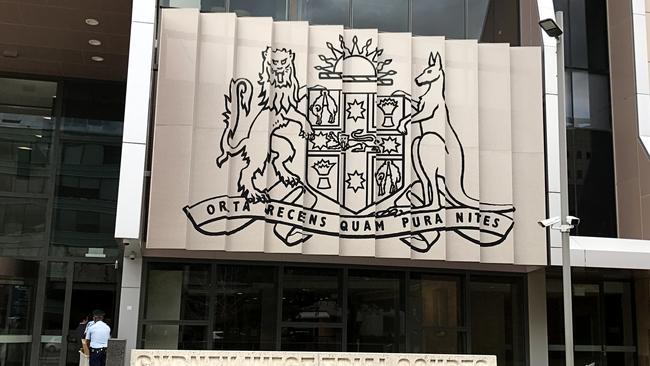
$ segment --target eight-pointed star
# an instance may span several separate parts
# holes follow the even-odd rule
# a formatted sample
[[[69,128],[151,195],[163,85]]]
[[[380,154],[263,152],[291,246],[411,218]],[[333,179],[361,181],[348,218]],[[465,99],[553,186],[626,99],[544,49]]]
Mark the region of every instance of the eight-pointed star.
[[[363,101],[357,101],[356,99],[351,102],[348,102],[347,105],[346,111],[348,112],[347,117],[348,119],[352,119],[356,122],[359,119],[365,119],[364,114],[365,110]]]
[[[363,176],[364,175],[356,170],[352,173],[348,173],[346,181],[348,189],[352,189],[355,193],[356,192],[360,189],[364,189],[364,185],[365,179]]]

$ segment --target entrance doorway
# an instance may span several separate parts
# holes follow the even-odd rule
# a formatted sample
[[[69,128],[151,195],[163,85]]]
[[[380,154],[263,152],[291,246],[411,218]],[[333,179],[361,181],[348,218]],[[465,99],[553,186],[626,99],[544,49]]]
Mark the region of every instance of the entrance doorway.
[[[574,337],[575,347],[574,357],[576,366],[590,365],[597,366],[636,366],[636,349],[633,308],[633,291],[631,282],[615,280],[583,281],[578,277],[573,286]],[[547,281],[548,297],[549,366],[564,366],[564,349],[562,298],[561,279],[552,278]]]
[[[112,336],[116,335],[115,327],[117,294],[117,272],[113,265],[101,263],[76,263],[75,265],[70,299],[68,328],[66,340],[67,340],[66,365],[75,366],[79,364],[79,351],[86,321],[92,320],[92,310],[99,309],[106,312],[105,322],[112,328]]]

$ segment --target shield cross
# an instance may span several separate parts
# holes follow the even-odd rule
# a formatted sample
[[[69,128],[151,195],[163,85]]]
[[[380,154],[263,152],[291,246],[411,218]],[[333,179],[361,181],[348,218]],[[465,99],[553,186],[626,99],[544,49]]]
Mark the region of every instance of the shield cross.
[[[314,138],[307,143],[307,169],[314,170],[307,177],[307,184],[315,191],[336,202],[343,208],[353,213],[361,213],[378,202],[393,195],[403,187],[404,157],[404,143],[405,135],[398,131],[399,122],[406,113],[406,98],[402,96],[378,96],[376,91],[353,88],[354,92],[317,87],[309,89],[309,119],[314,131]]]

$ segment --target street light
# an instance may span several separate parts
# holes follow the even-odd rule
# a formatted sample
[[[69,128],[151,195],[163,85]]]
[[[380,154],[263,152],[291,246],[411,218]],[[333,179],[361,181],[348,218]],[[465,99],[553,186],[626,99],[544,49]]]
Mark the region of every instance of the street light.
[[[542,20],[539,23],[540,26],[548,36],[552,37],[557,39],[557,38],[563,34],[562,30],[555,21],[554,19],[550,18]]]
[[[561,231],[562,243],[562,266],[563,288],[564,318],[565,350],[565,366],[574,366],[574,348],[572,302],[572,289],[570,255],[570,230],[581,222],[577,217],[569,216],[568,209],[568,196],[566,128],[565,84],[564,47],[563,31],[558,24],[563,24],[563,13],[559,10],[555,15],[556,20],[550,19],[540,20],[539,25],[547,35],[556,39],[558,95],[559,163],[560,175],[560,216],[540,221],[540,225]]]

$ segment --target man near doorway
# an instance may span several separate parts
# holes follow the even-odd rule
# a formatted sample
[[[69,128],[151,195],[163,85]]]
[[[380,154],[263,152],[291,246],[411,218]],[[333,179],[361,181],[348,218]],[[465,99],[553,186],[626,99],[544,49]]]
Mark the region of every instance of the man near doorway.
[[[90,355],[89,364],[91,366],[106,366],[106,352],[111,330],[109,326],[103,321],[105,314],[102,310],[95,310],[93,313],[93,324],[87,327],[85,337],[86,341],[84,344],[84,349],[85,353]]]

